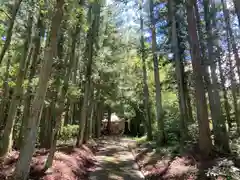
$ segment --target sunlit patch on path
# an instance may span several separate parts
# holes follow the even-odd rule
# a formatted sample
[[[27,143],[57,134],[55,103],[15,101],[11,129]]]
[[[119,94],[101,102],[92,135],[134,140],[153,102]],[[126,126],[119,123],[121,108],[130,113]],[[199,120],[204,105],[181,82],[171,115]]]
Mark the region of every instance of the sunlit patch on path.
[[[90,174],[89,177],[90,180],[139,180],[144,179],[143,175],[141,173],[138,168],[137,164],[135,163],[133,155],[130,151],[128,147],[129,142],[130,143],[134,143],[134,141],[126,138],[113,137],[109,137],[104,139],[99,140],[98,145],[99,143],[98,151],[96,155],[97,162],[96,167]]]

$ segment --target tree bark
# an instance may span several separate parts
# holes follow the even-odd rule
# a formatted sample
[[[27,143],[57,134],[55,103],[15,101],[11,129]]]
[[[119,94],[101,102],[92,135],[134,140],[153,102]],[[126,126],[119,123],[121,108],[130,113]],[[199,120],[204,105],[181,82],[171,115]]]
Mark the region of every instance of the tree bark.
[[[200,41],[201,53],[202,60],[201,62],[203,66],[203,75],[205,83],[205,86],[207,90],[209,102],[210,109],[213,121],[212,120],[213,128],[213,133],[215,138],[216,138],[220,135],[218,135],[217,126],[218,126],[216,121],[213,120],[216,120],[215,113],[214,115],[215,109],[214,111],[215,106],[213,84],[212,86],[210,74],[208,69],[209,65],[213,62],[209,62],[209,60],[207,52],[207,48],[204,42],[205,38],[204,33],[202,29],[201,23],[200,14],[198,10],[197,2],[198,1],[194,0],[195,14],[196,14],[197,26]],[[207,20],[206,23],[207,24],[208,24]],[[205,28],[206,30],[206,27]]]
[[[234,36],[233,31],[231,27],[230,19],[229,10],[227,9],[226,2],[225,0],[221,0],[222,4],[223,10],[226,26],[229,36],[229,41],[230,41],[234,56],[236,63],[237,71],[239,78],[240,76],[240,59],[237,46],[236,41]]]
[[[153,57],[154,75],[155,86],[156,110],[156,114],[158,129],[158,143],[160,144],[164,144],[166,139],[165,137],[164,126],[163,114],[164,115],[162,104],[161,89],[160,81],[159,68],[159,66],[157,52],[156,33],[156,28],[155,26],[156,24],[153,12],[154,5],[152,0],[149,1],[150,15],[151,26],[152,40],[152,53]]]
[[[238,0],[233,0],[235,8],[236,13],[238,17],[238,22],[240,28],[240,1]]]
[[[143,0],[142,0],[140,6],[140,19],[141,37],[141,57],[142,63],[143,81],[143,92],[144,96],[143,98],[145,122],[147,131],[147,138],[148,140],[152,140],[153,138],[152,131],[152,127],[150,114],[149,101],[149,91],[147,79],[147,75],[146,60],[145,47],[144,43],[143,20]]]
[[[21,111],[20,109],[20,114],[21,114],[23,115],[19,117],[20,116],[18,116],[14,118],[21,119],[21,124],[18,137],[16,144],[16,148],[19,149],[20,147],[21,142],[22,142],[23,137],[25,130],[24,132],[24,128],[26,128],[26,124],[27,125],[24,120],[24,113],[26,113],[26,110],[31,108],[31,104],[26,104],[24,103],[26,102],[21,100],[19,105],[18,108],[21,106],[21,102],[24,107],[24,110],[22,114]],[[25,69],[24,76],[24,78],[27,73],[30,62],[32,57],[33,51],[33,47],[31,47],[29,51],[29,53],[26,61],[27,61]],[[26,95],[27,94],[23,95],[23,100],[25,95],[26,97]],[[27,107],[26,109],[25,111],[25,107]]]
[[[59,131],[61,127],[61,121],[64,110],[64,103],[68,89],[69,85],[69,81],[73,65],[74,59],[75,59],[76,41],[77,40],[80,29],[80,24],[78,23],[74,33],[73,32],[72,41],[71,52],[70,56],[70,60],[68,64],[65,61],[65,63],[62,67],[62,69],[58,70],[58,72],[63,70],[63,67],[68,66],[67,70],[64,76],[64,80],[63,85],[61,89],[60,95],[58,99],[58,103],[56,111],[56,123],[51,136],[51,145],[49,154],[44,169],[46,170],[52,166],[54,156],[56,149],[57,142]],[[60,83],[58,83],[57,88],[58,89],[59,89]],[[62,44],[63,47],[63,42],[61,42]]]
[[[237,100],[239,93],[239,88],[237,87],[235,74],[234,69],[235,69],[232,64],[231,59],[231,49],[233,52],[236,63],[238,76],[240,77],[240,59],[234,35],[233,34],[230,22],[229,11],[226,6],[226,2],[225,0],[221,0],[223,8],[223,10],[226,26],[227,36],[229,55],[230,74],[231,81],[232,83],[231,87],[232,87],[233,102],[235,118],[237,126],[237,131],[239,135],[240,133],[240,120],[239,109],[238,105]]]
[[[15,0],[15,2],[12,9],[12,13],[10,14],[12,14],[10,22],[8,28],[6,38],[6,40],[2,49],[0,53],[0,64],[1,64],[6,52],[7,52],[8,49],[10,45],[11,41],[13,28],[17,14],[21,4],[22,0]]]
[[[204,86],[202,71],[203,69],[201,63],[201,58],[199,45],[199,41],[197,32],[196,21],[194,14],[194,9],[192,0],[188,0],[187,3],[187,19],[188,23],[189,43],[191,48],[192,62],[194,78],[195,82],[194,81],[195,89],[196,103],[197,107],[199,128],[199,147],[202,154],[206,157],[210,155],[212,150],[212,144],[210,134],[209,124],[208,119],[208,115],[206,99],[205,93]]]
[[[28,85],[26,94],[26,98],[24,102],[24,109],[23,113],[21,129],[20,128],[20,133],[19,137],[20,137],[19,142],[19,146],[20,148],[24,139],[24,134],[26,131],[27,126],[30,112],[31,102],[33,97],[32,92],[32,86],[31,84],[33,79],[36,72],[36,69],[37,63],[39,60],[40,47],[41,43],[41,38],[44,34],[44,29],[42,19],[41,20],[42,16],[40,13],[37,24],[37,29],[36,34],[34,38],[34,47],[32,60],[30,68],[30,72],[28,78]]]
[[[86,45],[87,49],[86,47],[85,57],[87,57],[86,74],[86,80],[84,84],[84,96],[81,113],[80,117],[81,117],[80,121],[79,132],[78,134],[76,146],[79,146],[83,144],[84,142],[84,138],[85,130],[84,128],[86,124],[86,116],[88,108],[88,101],[89,97],[90,85],[92,80],[91,78],[92,72],[92,68],[94,51],[93,46],[95,42],[96,44],[96,40],[98,36],[99,27],[100,19],[100,6],[99,2],[95,2],[92,6],[94,14],[94,18],[92,22],[92,24],[88,32]],[[88,10],[91,10],[91,6],[90,9]]]
[[[8,83],[9,74],[9,70],[11,62],[11,57],[8,57],[6,68],[4,76],[3,89],[3,94],[2,101],[0,105],[0,115],[1,119],[0,124],[0,130],[3,130],[6,124],[6,120],[5,116],[6,112],[5,114],[7,104],[9,100],[9,89],[10,91]]]
[[[179,105],[180,113],[181,117],[180,122],[180,126],[181,130],[180,131],[181,135],[181,139],[182,143],[183,144],[187,137],[187,127],[186,123],[188,120],[188,113],[186,105],[186,99],[184,91],[184,75],[182,69],[182,65],[179,52],[179,47],[177,31],[175,15],[175,2],[172,0],[170,0],[169,3],[170,12],[171,28],[171,40],[172,50],[174,54],[175,64],[175,68],[178,85],[178,89]]]
[[[37,129],[39,125],[39,119],[40,119],[48,85],[48,80],[50,76],[53,62],[53,60],[57,55],[57,36],[58,30],[60,26],[63,14],[63,10],[64,0],[57,0],[56,6],[56,10],[52,19],[51,25],[50,38],[49,46],[46,49],[45,56],[45,60],[41,69],[40,74],[38,88],[33,101],[32,109],[30,114],[28,127],[25,140],[23,145],[20,151],[20,156],[16,166],[15,175],[15,180],[26,180],[28,177],[30,166],[31,159],[33,155],[36,139],[37,133]]]
[[[237,89],[237,85],[236,78],[232,62],[231,55],[231,44],[232,46],[230,39],[229,33],[227,30],[227,36],[228,52],[228,61],[230,72],[231,87],[231,91],[233,99],[233,106],[235,119],[237,126],[237,131],[239,135],[240,133],[240,118],[238,106],[237,101],[237,96],[238,94]]]
[[[109,105],[107,108],[107,115],[108,113],[107,121],[108,119],[107,124],[107,131],[110,136],[111,132],[111,115],[112,113],[111,108]]]
[[[220,76],[221,82],[221,89],[223,92],[224,103],[225,113],[226,118],[228,125],[228,132],[232,127],[232,125],[230,111],[230,107],[227,95],[227,91],[225,85],[226,80],[223,73],[222,63],[221,58],[218,58],[218,63]]]
[[[218,53],[214,51],[214,47],[220,47],[218,46],[220,45],[216,44],[216,40],[213,36],[213,34],[212,29],[216,29],[215,22],[215,17],[216,13],[215,6],[212,2],[211,5],[208,0],[204,0],[204,8],[205,16],[204,16],[206,24],[207,39],[208,55],[208,60],[210,65],[211,71],[211,77],[212,83],[210,83],[212,92],[209,96],[209,97],[210,105],[212,120],[215,125],[213,127],[215,128],[214,132],[215,132],[214,136],[215,144],[216,145],[223,150],[227,152],[231,151],[230,150],[229,145],[229,140],[226,128],[225,119],[222,112],[220,99],[219,90],[220,88],[218,84],[218,78],[216,74],[216,66],[217,58],[215,55]]]
[[[4,132],[2,140],[2,144],[0,152],[0,156],[3,157],[11,150],[12,146],[12,139],[13,127],[15,123],[15,118],[17,110],[17,108],[20,104],[21,99],[22,95],[23,87],[22,87],[25,75],[26,69],[26,65],[31,58],[27,58],[28,56],[29,45],[31,40],[32,28],[33,19],[32,14],[30,11],[28,17],[28,22],[26,34],[26,40],[24,44],[23,53],[21,57],[18,58],[20,58],[19,67],[17,75],[16,84],[14,88],[14,91],[10,106],[8,113],[6,125],[4,129]]]

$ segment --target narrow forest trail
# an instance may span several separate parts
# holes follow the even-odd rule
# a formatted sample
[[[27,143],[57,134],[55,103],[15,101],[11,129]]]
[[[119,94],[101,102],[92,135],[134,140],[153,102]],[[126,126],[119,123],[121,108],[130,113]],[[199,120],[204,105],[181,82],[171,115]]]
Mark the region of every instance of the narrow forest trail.
[[[139,180],[144,179],[144,178],[141,172],[140,172],[136,163],[134,160],[134,157],[132,153],[129,148],[128,149],[130,143],[136,143],[135,141],[127,138],[121,137],[108,137],[106,138],[101,139],[97,142],[98,144],[98,151],[96,154],[97,166],[94,171],[90,173],[89,178],[89,180]]]

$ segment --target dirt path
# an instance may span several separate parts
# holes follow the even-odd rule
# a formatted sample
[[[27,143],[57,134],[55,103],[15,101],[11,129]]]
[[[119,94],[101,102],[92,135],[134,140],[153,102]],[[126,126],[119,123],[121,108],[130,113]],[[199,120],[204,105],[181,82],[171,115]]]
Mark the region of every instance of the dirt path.
[[[128,147],[129,143],[134,143],[134,141],[126,138],[113,137],[109,138],[110,137],[103,139],[102,139],[97,142],[99,146],[98,151],[96,155],[96,158],[98,162],[96,169],[92,172],[91,172],[89,176],[89,180],[140,180],[144,179],[143,175],[141,173],[138,169],[138,167],[134,160],[133,154],[130,151]]]

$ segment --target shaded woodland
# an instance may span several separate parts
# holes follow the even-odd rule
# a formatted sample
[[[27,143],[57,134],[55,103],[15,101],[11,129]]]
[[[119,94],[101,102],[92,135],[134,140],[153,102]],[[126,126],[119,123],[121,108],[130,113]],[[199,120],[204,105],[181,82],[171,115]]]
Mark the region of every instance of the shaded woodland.
[[[0,142],[1,179],[10,176],[15,180],[26,180],[33,175],[37,165],[33,163],[37,153],[44,154],[41,164],[41,174],[52,168],[58,154],[67,150],[59,150],[62,144],[67,144],[68,153],[74,163],[79,158],[85,157],[85,164],[94,164],[91,142],[102,136],[102,120],[106,117],[109,121],[107,127],[109,131],[111,114],[115,112],[122,119],[126,121],[125,134],[136,137],[144,137],[147,142],[153,142],[158,149],[175,146],[179,154],[194,149],[194,153],[202,160],[212,160],[219,156],[235,162],[234,166],[238,167],[240,123],[240,0],[234,0],[132,0],[126,1],[120,0],[3,0],[0,3]],[[240,171],[221,170],[225,177],[240,177]],[[12,168],[11,172],[4,171],[5,164]],[[81,150],[90,156],[84,155]],[[84,176],[83,171],[79,177]]]

